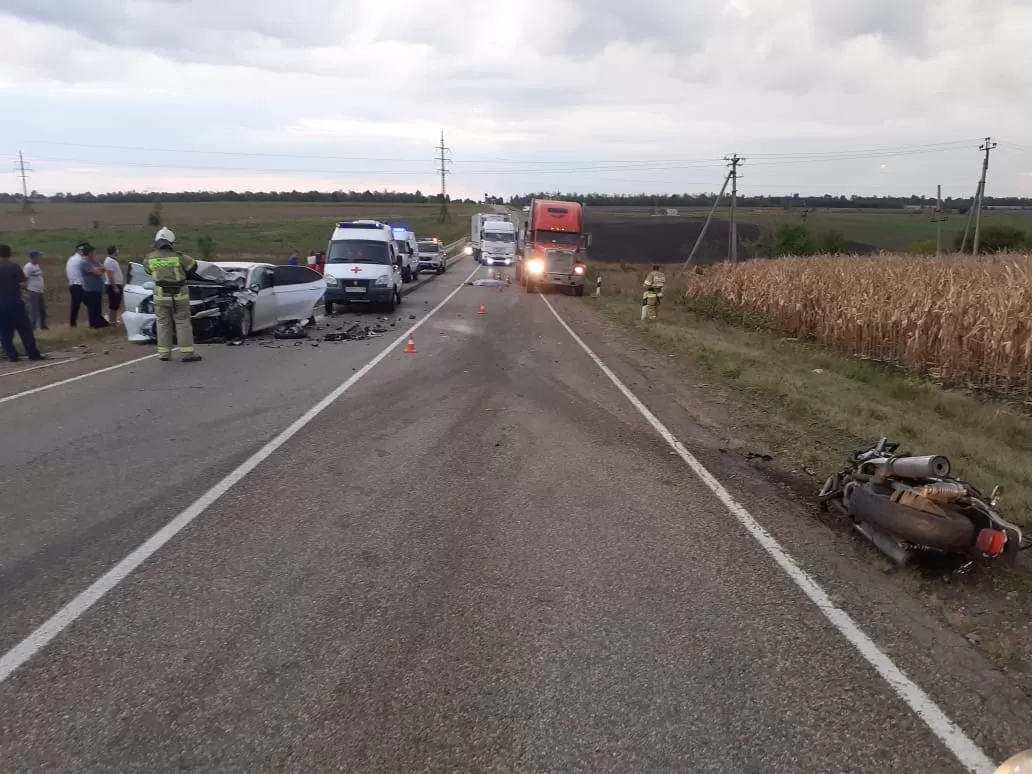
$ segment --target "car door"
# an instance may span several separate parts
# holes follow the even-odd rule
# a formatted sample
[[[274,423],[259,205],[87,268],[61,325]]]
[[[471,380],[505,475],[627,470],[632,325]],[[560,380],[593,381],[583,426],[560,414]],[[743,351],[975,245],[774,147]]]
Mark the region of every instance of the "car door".
[[[153,295],[153,280],[142,264],[130,261],[128,275],[123,289],[124,311],[135,312],[141,301]]]
[[[287,265],[272,267],[277,318],[278,322],[306,320],[313,315],[315,306],[325,293],[326,281],[318,272],[305,266],[295,266]]]
[[[262,264],[252,267],[247,285],[257,296],[254,306],[253,315],[253,330],[259,330],[266,329],[275,325],[278,318],[277,313],[274,282],[274,277],[271,266]]]

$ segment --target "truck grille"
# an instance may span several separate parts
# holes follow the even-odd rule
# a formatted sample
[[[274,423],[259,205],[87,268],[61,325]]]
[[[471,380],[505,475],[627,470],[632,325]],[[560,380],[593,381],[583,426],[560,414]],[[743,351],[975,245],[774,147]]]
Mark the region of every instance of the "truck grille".
[[[564,250],[557,250],[552,249],[544,251],[543,257],[545,265],[544,269],[545,273],[553,273],[568,274],[572,272],[575,255],[574,251]]]

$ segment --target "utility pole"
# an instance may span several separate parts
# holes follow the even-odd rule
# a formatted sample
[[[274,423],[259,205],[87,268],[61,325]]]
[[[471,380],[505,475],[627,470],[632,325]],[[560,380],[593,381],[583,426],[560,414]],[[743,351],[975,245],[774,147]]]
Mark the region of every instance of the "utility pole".
[[[709,212],[698,237],[688,257],[683,264],[677,276],[680,277],[688,267],[701,243],[714,213],[720,202],[726,190],[732,174],[729,170],[725,178],[722,186]]]
[[[438,219],[440,223],[447,223],[450,219],[448,210],[446,176],[451,173],[447,168],[447,164],[451,164],[451,160],[447,158],[446,153],[451,150],[444,145],[444,133],[442,129],[440,140],[440,145],[437,149],[439,153],[437,160],[439,164],[439,171],[441,178],[441,207]]]
[[[28,181],[28,173],[32,171],[31,166],[25,162],[23,154],[19,149],[19,154],[18,161],[15,166],[15,172],[22,182],[23,196],[22,208],[23,212],[33,212],[29,196]]]
[[[941,185],[937,185],[937,195],[936,216],[932,219],[936,224],[936,257],[941,257],[942,251],[942,223],[949,218],[942,215],[942,206]]]
[[[729,260],[733,263],[737,263],[737,223],[736,218],[737,196],[737,184],[738,178],[737,167],[743,161],[736,153],[729,157],[725,157],[729,164],[731,170],[729,174],[732,186],[730,205],[730,221],[729,250],[728,254]]]
[[[977,255],[979,247],[981,214],[984,202],[984,197],[986,180],[989,161],[990,151],[997,147],[997,143],[991,141],[991,137],[986,137],[984,144],[979,148],[984,154],[981,177],[979,183],[975,214],[974,218],[975,220],[973,250],[972,255]]]

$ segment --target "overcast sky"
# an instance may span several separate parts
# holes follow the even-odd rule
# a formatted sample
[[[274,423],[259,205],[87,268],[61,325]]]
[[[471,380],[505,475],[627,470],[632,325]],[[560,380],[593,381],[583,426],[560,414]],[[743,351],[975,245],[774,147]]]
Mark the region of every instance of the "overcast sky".
[[[0,74],[4,111],[0,150],[11,169],[21,148],[32,166],[30,186],[42,191],[386,188],[436,192],[434,147],[443,128],[452,161],[449,190],[463,197],[545,190],[631,192],[715,191],[726,173],[720,158],[735,151],[746,157],[739,188],[745,194],[835,193],[932,194],[940,182],[946,195],[971,196],[978,178],[980,138],[991,134],[1001,145],[992,155],[988,195],[1032,194],[1032,72],[1028,54],[1032,33],[1032,0],[526,0],[505,3],[467,0],[0,0],[0,34],[5,42]],[[5,176],[3,190],[21,188],[13,171]]]

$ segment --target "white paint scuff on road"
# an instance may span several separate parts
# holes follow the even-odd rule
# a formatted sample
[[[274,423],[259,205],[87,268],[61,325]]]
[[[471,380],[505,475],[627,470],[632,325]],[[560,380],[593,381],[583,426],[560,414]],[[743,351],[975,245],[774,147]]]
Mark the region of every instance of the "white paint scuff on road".
[[[0,404],[5,403],[65,385],[141,362],[158,356],[156,352],[148,355],[93,371],[89,372],[8,396],[0,398]]]
[[[52,362],[51,362],[14,371],[10,371],[5,373],[0,373],[0,377],[11,376],[17,375],[55,366],[58,365],[76,361],[82,358],[74,357],[57,360]]]
[[[824,590],[780,545],[775,539],[686,448],[654,414],[623,383],[587,345],[560,316],[546,297],[540,296],[561,325],[599,368],[752,536],[817,607],[837,630],[853,645],[895,692],[925,723],[962,765],[974,774],[993,774],[996,767],[987,756],[944,712],[923,689],[910,679],[844,611],[836,606]]]
[[[295,421],[147,540],[0,658],[0,683],[4,682],[20,667],[43,649],[51,641],[172,539],[179,532],[205,512],[208,508],[317,417],[383,360],[450,301],[478,271],[479,266],[441,302],[397,338],[364,366]]]

